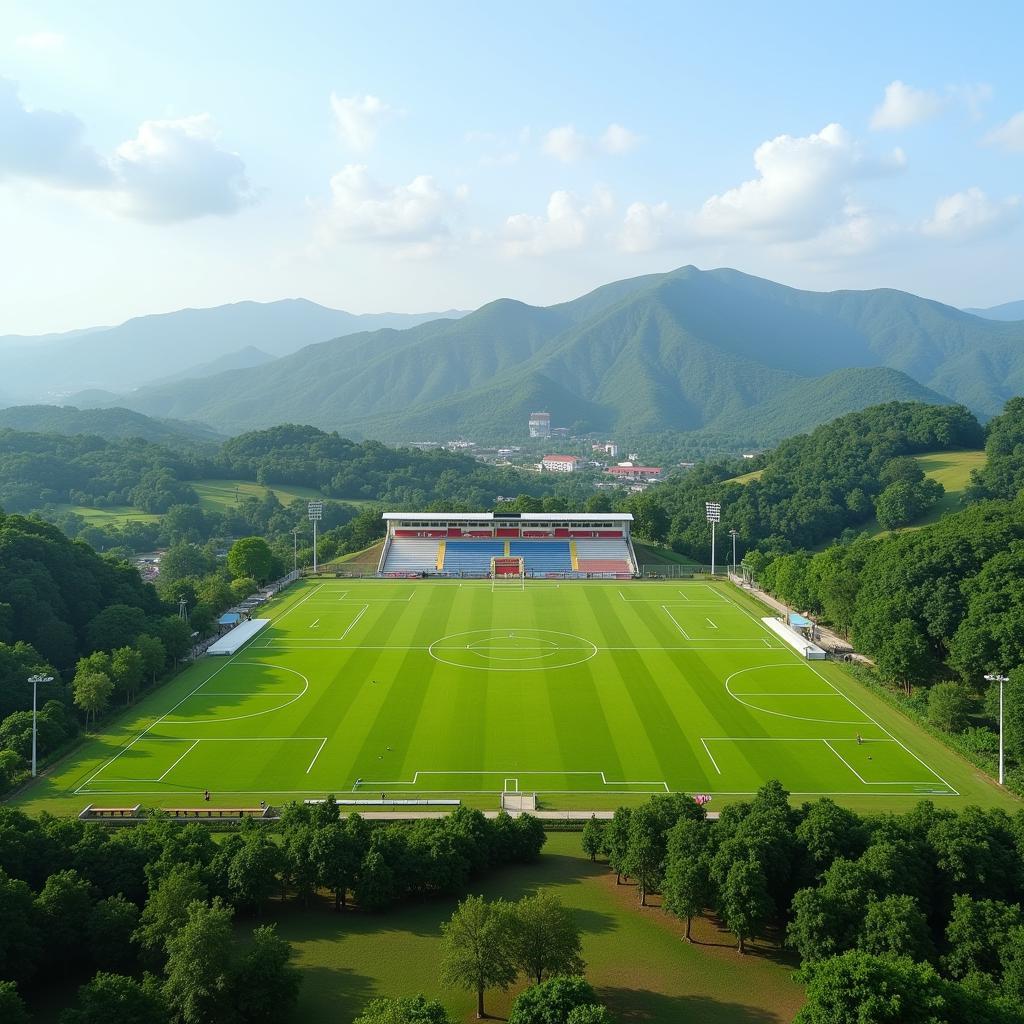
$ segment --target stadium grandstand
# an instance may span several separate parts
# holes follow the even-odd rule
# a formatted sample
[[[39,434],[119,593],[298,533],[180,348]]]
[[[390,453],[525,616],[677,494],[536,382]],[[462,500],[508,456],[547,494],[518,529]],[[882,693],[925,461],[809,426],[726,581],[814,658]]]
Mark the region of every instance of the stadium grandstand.
[[[507,574],[510,566],[517,565],[525,578],[630,578],[639,572],[630,536],[631,513],[564,514],[560,513],[500,513],[383,513],[387,534],[377,573],[389,577],[430,576],[464,578]]]

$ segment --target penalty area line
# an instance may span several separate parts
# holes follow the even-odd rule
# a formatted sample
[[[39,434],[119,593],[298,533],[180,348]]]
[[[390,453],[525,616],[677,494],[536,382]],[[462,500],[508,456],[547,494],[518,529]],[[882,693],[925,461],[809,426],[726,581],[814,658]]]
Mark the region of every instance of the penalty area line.
[[[313,757],[306,771],[306,775],[310,773],[327,741],[327,737],[324,737],[321,743]]]

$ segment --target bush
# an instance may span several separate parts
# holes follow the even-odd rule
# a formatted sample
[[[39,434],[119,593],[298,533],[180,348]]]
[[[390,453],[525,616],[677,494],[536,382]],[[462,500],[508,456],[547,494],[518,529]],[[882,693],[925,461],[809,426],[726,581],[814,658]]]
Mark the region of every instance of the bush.
[[[598,1003],[593,987],[580,977],[560,977],[556,976],[527,989],[515,999],[507,1024],[565,1024],[571,1012],[577,1008]]]
[[[955,682],[943,682],[933,685],[928,694],[928,721],[935,727],[946,733],[958,733],[963,731],[966,726],[973,701],[970,693],[963,684]]]

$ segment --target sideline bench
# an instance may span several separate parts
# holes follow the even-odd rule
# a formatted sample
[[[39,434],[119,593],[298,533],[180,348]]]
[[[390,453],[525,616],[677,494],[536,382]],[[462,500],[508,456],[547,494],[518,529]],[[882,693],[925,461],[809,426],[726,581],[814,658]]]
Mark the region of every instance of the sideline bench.
[[[337,799],[333,801],[339,806],[405,807],[434,806],[456,807],[461,805],[461,799],[411,799]],[[321,799],[306,799],[304,804],[320,804],[326,802]]]
[[[272,816],[272,808],[268,805],[264,807],[232,808],[211,807],[189,808],[161,808],[162,812],[170,817],[181,818],[227,818],[268,817]]]
[[[130,818],[137,817],[141,809],[141,804],[133,807],[99,807],[89,804],[82,810],[78,816],[80,820],[86,820],[98,818]]]

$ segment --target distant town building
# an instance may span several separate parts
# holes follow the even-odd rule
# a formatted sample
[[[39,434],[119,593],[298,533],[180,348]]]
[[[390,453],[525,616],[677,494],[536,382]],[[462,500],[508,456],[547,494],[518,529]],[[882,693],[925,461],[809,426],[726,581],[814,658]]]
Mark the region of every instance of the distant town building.
[[[651,482],[661,479],[662,471],[661,467],[638,466],[630,462],[625,462],[609,468],[604,472],[619,480],[633,482]]]
[[[570,434],[570,429],[566,427],[555,427],[551,429],[551,436],[555,437],[568,438]]]
[[[578,457],[570,455],[552,454],[544,456],[541,462],[542,470],[557,472],[573,472],[577,470],[581,461]]]
[[[529,436],[532,438],[543,438],[551,436],[551,420],[550,413],[546,412],[531,412],[528,423],[529,427]]]

